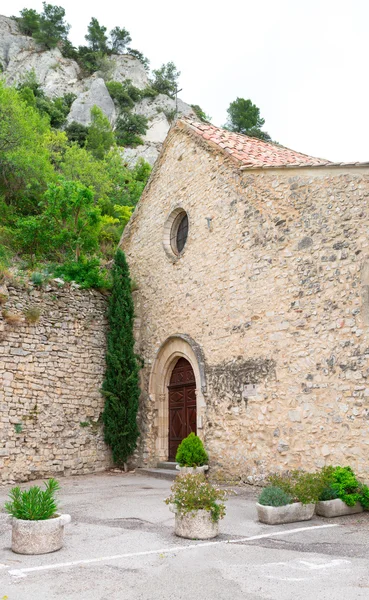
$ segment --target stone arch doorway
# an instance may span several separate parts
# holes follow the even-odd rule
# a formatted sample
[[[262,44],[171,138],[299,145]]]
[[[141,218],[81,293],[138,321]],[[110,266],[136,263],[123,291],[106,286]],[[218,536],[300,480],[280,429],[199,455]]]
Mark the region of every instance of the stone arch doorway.
[[[155,407],[155,455],[154,459],[160,461],[167,461],[169,457],[169,397],[172,374],[180,358],[185,359],[192,369],[195,384],[195,388],[192,393],[195,397],[195,411],[191,418],[195,417],[197,434],[202,439],[206,405],[204,397],[206,390],[205,370],[203,354],[198,344],[191,338],[184,334],[177,334],[168,338],[160,348],[154,361],[149,384],[149,396]]]
[[[194,373],[191,365],[187,359],[181,357],[177,361],[172,371],[168,388],[169,427],[168,440],[168,457],[170,461],[175,460],[177,449],[182,440],[192,432],[196,434],[197,430],[196,399],[196,383]]]

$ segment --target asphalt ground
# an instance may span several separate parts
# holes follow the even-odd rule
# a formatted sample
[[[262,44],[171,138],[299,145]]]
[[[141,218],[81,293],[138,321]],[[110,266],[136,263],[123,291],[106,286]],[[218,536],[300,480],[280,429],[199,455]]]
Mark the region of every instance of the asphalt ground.
[[[221,534],[217,539],[203,542],[180,539],[174,535],[174,516],[163,501],[169,493],[171,482],[132,474],[109,473],[61,479],[60,511],[72,515],[72,523],[66,527],[64,547],[56,553],[36,556],[16,555],[10,549],[11,531],[4,514],[0,514],[0,600],[135,600],[170,599],[213,600],[217,599],[248,600],[335,600],[340,596],[348,600],[369,600],[369,513],[331,519],[316,517],[307,522],[276,526],[267,526],[256,521],[255,499],[259,490],[250,486],[237,488],[237,493],[227,501],[227,516],[221,523]],[[10,487],[2,487],[0,491],[0,507],[4,504]]]

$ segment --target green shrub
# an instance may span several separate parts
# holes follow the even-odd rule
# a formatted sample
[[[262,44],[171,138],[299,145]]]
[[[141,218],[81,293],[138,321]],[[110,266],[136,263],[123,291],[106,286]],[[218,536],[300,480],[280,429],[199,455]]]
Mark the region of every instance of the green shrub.
[[[31,280],[34,285],[40,287],[43,285],[44,281],[44,277],[42,273],[34,272],[31,276]]]
[[[143,139],[139,136],[145,135],[148,128],[148,120],[145,116],[136,114],[126,111],[119,116],[116,122],[115,131],[116,141],[118,145],[132,147],[143,144]]]
[[[208,456],[205,450],[201,439],[192,432],[182,441],[177,450],[175,460],[180,466],[193,467],[205,465],[208,463]]]
[[[339,466],[335,467],[330,466],[325,468],[321,471],[325,482],[325,486],[320,496],[319,500],[328,500],[336,498],[339,498],[349,506],[354,506],[358,501],[366,511],[369,509],[369,487],[358,481],[351,467],[348,466],[344,467]]]
[[[209,483],[203,474],[189,474],[182,477],[178,477],[171,488],[171,494],[165,501],[166,504],[171,504],[175,505],[179,514],[184,515],[193,511],[204,510],[210,512],[213,521],[217,522],[225,516],[225,506],[223,502],[227,496],[227,491],[217,488]]]
[[[68,138],[69,142],[75,142],[81,147],[85,146],[89,131],[89,127],[79,123],[73,121],[65,128],[65,132]]]
[[[69,282],[73,281],[78,284],[84,289],[92,288],[103,289],[110,289],[111,283],[109,275],[107,271],[101,268],[99,259],[95,258],[90,259],[82,257],[77,261],[72,260],[58,266],[54,270],[54,275],[57,277],[62,277],[65,281]]]
[[[123,110],[127,108],[132,108],[134,105],[134,100],[130,96],[127,90],[122,83],[115,81],[110,81],[105,84],[111,97],[119,107],[119,108]]]
[[[273,486],[269,486],[263,489],[258,499],[258,503],[262,505],[269,506],[277,507],[284,506],[289,504],[294,500],[291,496],[281,489],[277,487]]]
[[[298,501],[304,504],[314,503],[318,501],[326,483],[321,473],[311,473],[295,470],[284,474],[277,474],[271,475],[268,479],[268,481],[271,485],[279,488],[292,497],[294,501]]]
[[[322,501],[327,501],[331,500],[336,499],[338,498],[338,494],[336,490],[334,489],[332,485],[328,485],[328,486],[324,488],[320,495],[319,500]]]
[[[151,86],[147,86],[142,90],[141,91],[141,97],[143,98],[147,97],[150,98],[154,98],[158,96],[159,94],[159,92]]]
[[[59,484],[56,480],[51,478],[46,482],[44,491],[38,486],[32,486],[29,490],[21,491],[20,487],[15,487],[10,491],[9,496],[11,501],[5,503],[5,511],[17,519],[30,520],[45,520],[51,518],[56,514],[57,508],[57,503],[55,498],[55,494],[60,488]]]

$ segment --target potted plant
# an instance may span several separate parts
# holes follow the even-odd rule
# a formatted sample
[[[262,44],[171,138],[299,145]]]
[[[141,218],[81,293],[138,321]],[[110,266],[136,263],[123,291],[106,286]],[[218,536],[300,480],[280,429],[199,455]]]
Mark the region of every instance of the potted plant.
[[[196,473],[204,473],[204,471],[208,470],[208,456],[200,438],[192,432],[184,439],[178,447],[175,459],[177,463],[176,467],[180,472],[181,475]]]
[[[165,501],[175,515],[175,534],[180,537],[191,539],[208,539],[216,537],[219,532],[219,522],[225,515],[225,506],[224,501],[227,496],[227,491],[215,487],[207,481],[203,473],[189,474],[177,478],[171,488],[171,494]]]
[[[369,509],[369,488],[358,481],[353,471],[349,466],[345,467],[335,467],[329,466],[322,469],[322,474],[324,482],[324,486],[317,503],[316,510],[318,515],[331,518],[334,517],[358,513]]]
[[[5,503],[5,510],[10,516],[12,527],[12,540],[11,547],[14,552],[21,554],[42,554],[56,551],[63,546],[64,525],[71,521],[70,515],[57,513],[57,503],[54,494],[61,488],[56,480],[51,478],[45,484],[45,491],[38,486],[33,486],[23,492],[19,487],[15,487],[9,492],[10,501]]]
[[[293,471],[283,475],[279,474],[269,476],[269,484],[261,493],[256,504],[258,517],[259,521],[271,525],[288,523],[309,520],[313,517],[315,510],[315,504],[318,499],[322,489],[322,482],[320,474],[309,473],[301,471]]]

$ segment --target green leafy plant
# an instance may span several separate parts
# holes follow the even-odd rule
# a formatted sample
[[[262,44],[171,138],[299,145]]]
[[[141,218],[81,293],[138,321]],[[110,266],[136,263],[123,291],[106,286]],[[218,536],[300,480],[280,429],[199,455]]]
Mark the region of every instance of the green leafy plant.
[[[193,467],[205,465],[208,463],[208,456],[205,450],[201,439],[192,432],[184,439],[178,447],[175,459],[178,464],[182,467]]]
[[[14,429],[17,434],[18,434],[22,433],[23,429],[23,427],[21,423],[17,423],[14,425]]]
[[[359,482],[352,468],[348,466],[344,467],[337,466],[337,467],[328,466],[322,470],[322,474],[325,484],[319,498],[321,501],[339,498],[349,506],[353,506],[358,502],[362,505],[365,510],[369,510],[369,487]]]
[[[165,501],[166,504],[173,504],[181,516],[199,510],[205,510],[209,512],[213,521],[217,522],[225,516],[225,506],[224,502],[228,495],[227,490],[219,489],[208,482],[203,474],[190,474],[177,478],[171,488],[171,494]]]
[[[338,497],[338,492],[334,489],[332,485],[329,485],[323,489],[320,495],[319,500],[322,501],[327,501],[335,499],[339,498]]]
[[[168,62],[167,64],[163,64],[159,69],[153,71],[154,79],[152,82],[152,87],[160,93],[168,95],[173,98],[177,92],[178,84],[178,80],[181,73],[177,69],[173,62]]]
[[[99,260],[96,258],[89,259],[82,256],[78,261],[72,260],[66,262],[54,268],[54,276],[63,278],[66,282],[74,282],[81,286],[82,289],[96,288],[97,289],[111,289],[111,281],[109,273],[105,270],[101,268]]]
[[[292,496],[287,493],[283,490],[278,487],[273,486],[269,486],[263,489],[258,499],[258,503],[262,505],[276,507],[284,506],[290,504],[293,500]]]
[[[268,481],[271,485],[279,488],[292,497],[293,501],[301,502],[303,504],[314,503],[318,501],[321,493],[325,486],[325,482],[321,472],[315,473],[310,473],[298,470],[295,470],[284,474],[274,474],[269,477]]]
[[[44,277],[42,273],[34,272],[31,276],[31,280],[34,285],[40,287],[43,285],[44,281]]]
[[[65,132],[70,142],[75,142],[81,147],[85,146],[89,131],[89,127],[79,123],[73,121],[65,128]]]
[[[59,484],[55,479],[51,478],[45,483],[45,490],[41,490],[40,486],[33,486],[28,490],[21,491],[19,487],[15,487],[9,492],[10,501],[5,503],[5,511],[15,518],[25,520],[45,520],[55,516],[57,509],[57,503],[55,498],[55,494],[60,488]]]
[[[145,116],[131,113],[130,111],[125,111],[117,119],[115,127],[115,131],[116,141],[118,145],[123,146],[135,147],[144,143],[140,136],[145,135],[148,128],[148,120]]]

